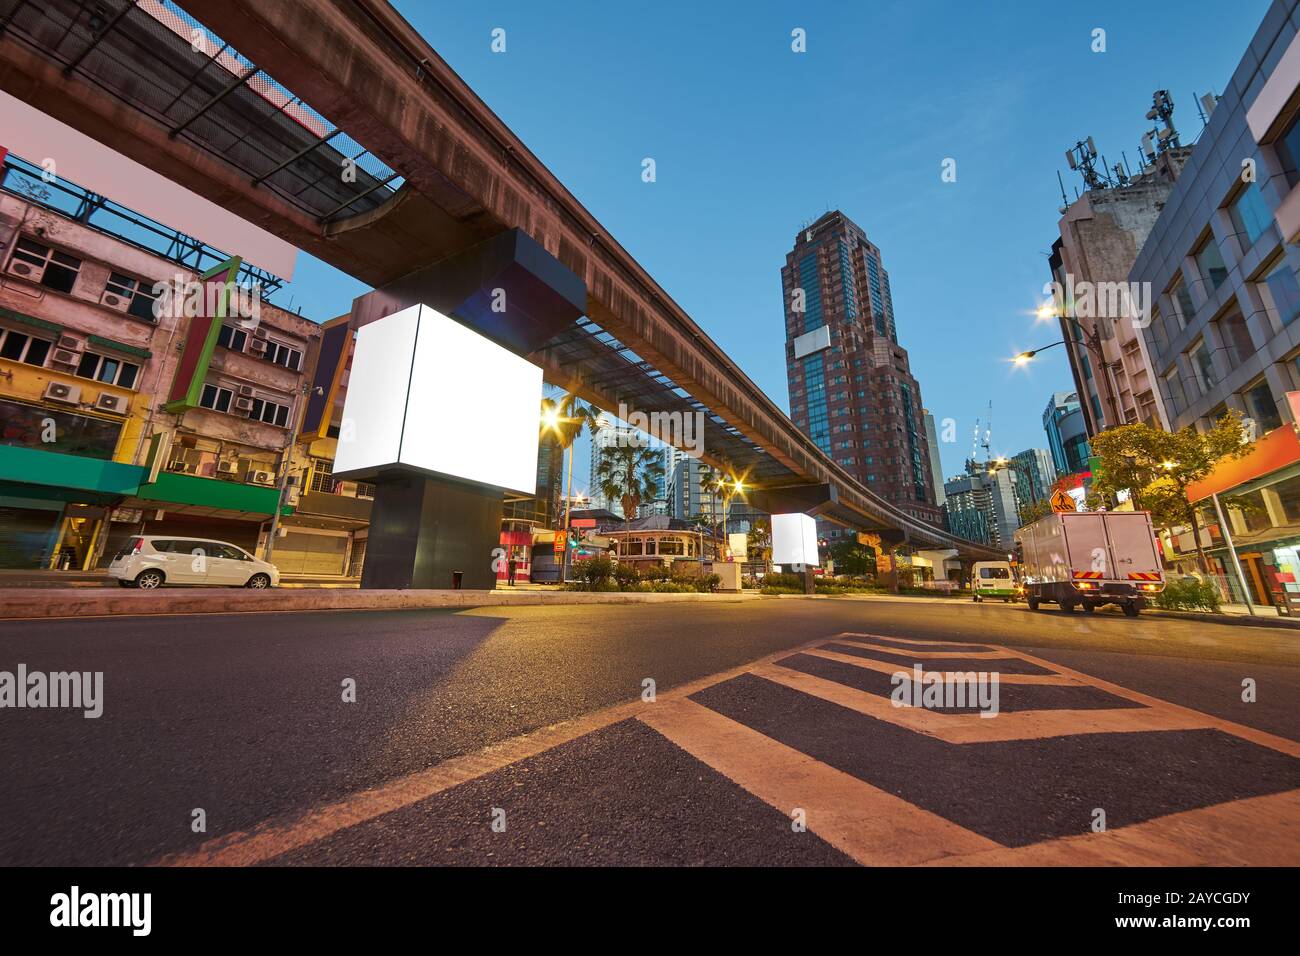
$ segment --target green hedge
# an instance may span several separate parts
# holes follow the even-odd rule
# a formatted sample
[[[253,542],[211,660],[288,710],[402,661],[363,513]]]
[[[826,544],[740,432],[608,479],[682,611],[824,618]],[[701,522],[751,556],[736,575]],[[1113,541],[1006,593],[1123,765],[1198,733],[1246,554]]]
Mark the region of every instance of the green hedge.
[[[1153,603],[1157,608],[1176,610],[1204,610],[1217,613],[1220,609],[1221,598],[1217,587],[1213,583],[1193,580],[1168,581],[1165,587],[1154,599]]]
[[[575,563],[572,569],[574,580],[565,587],[570,590],[612,592],[688,593],[692,592],[709,593],[715,591],[721,580],[719,575],[674,576],[672,569],[661,564],[656,564],[640,569],[629,563],[617,563],[607,558],[599,557]]]

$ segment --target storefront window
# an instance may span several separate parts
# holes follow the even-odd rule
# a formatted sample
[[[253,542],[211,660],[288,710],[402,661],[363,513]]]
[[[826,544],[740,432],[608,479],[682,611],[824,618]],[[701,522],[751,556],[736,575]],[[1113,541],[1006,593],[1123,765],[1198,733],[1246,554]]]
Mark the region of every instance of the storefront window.
[[[1295,476],[1272,485],[1269,490],[1277,495],[1280,501],[1283,513],[1288,523],[1300,523],[1300,476]]]
[[[106,460],[112,458],[122,426],[120,422],[90,417],[60,410],[29,405],[0,399],[0,444],[35,449]]]

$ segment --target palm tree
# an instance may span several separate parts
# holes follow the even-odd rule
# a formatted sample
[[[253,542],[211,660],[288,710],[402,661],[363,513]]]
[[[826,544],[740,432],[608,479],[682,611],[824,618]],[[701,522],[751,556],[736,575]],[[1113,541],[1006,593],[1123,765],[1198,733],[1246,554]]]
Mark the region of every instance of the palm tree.
[[[567,476],[565,496],[564,523],[565,548],[561,571],[561,582],[567,578],[568,554],[567,540],[569,533],[572,496],[573,462],[574,444],[585,428],[593,436],[598,428],[601,413],[600,409],[581,400],[575,393],[563,393],[559,399],[543,398],[541,408],[541,430],[543,438],[550,437],[563,452],[567,451]]]
[[[618,500],[622,507],[626,532],[641,503],[656,498],[664,476],[662,458],[657,449],[651,449],[639,443],[630,441],[602,448],[594,479],[607,500]]]

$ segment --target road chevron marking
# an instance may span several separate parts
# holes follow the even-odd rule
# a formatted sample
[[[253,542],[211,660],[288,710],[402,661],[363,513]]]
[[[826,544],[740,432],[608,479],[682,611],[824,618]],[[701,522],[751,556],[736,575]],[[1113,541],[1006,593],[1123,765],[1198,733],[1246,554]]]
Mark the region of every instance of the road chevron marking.
[[[809,828],[858,862],[876,865],[933,864],[1111,864],[1132,862],[1135,852],[1146,862],[1223,863],[1223,830],[1240,832],[1240,846],[1252,855],[1226,862],[1295,864],[1300,856],[1300,827],[1291,827],[1259,848],[1250,842],[1300,811],[1300,791],[1239,800],[1164,817],[1106,833],[1067,837],[1016,848],[1006,847],[870,785],[687,699],[698,691],[748,673],[898,724],[956,744],[1076,733],[1211,728],[1299,758],[1300,743],[1176,705],[1009,648],[987,644],[997,656],[1018,658],[1055,671],[1053,675],[1004,675],[1007,683],[1073,683],[1093,686],[1146,707],[1099,711],[1021,711],[993,718],[893,707],[889,700],[780,666],[777,661],[801,652],[892,673],[901,666],[841,654],[819,647],[829,641],[875,636],[846,632],[793,647],[660,693],[655,704],[631,701],[527,733],[314,809],[208,840],[195,850],[164,856],[153,865],[188,866],[243,866],[264,862],[633,717],[785,814],[800,806],[808,812]],[[1009,732],[988,730],[988,725],[1051,723],[1062,714],[1067,725],[1045,734],[1024,725]],[[946,641],[889,639],[941,651]]]
[[[172,866],[246,866],[262,863],[357,825],[364,823],[627,719],[748,672],[755,665],[797,653],[825,638],[793,647],[657,694],[657,703],[649,704],[639,700],[614,706],[496,743],[472,754],[454,758],[300,814],[267,821],[248,831],[237,831],[208,840],[192,851],[164,855],[151,865]]]
[[[945,658],[982,660],[1001,659],[1006,659],[1008,655],[1002,651],[972,651],[944,650],[941,646],[933,650],[922,651],[875,644],[862,641],[842,642],[850,643],[865,650],[869,650],[896,655],[908,655],[919,661],[927,659],[941,659]]]
[[[1004,646],[987,643],[986,645],[1003,656],[1016,658],[1055,671],[1057,675],[1091,686],[1155,710],[1161,710],[1178,715],[1190,721],[1202,721],[1198,726],[1208,729],[1214,729],[1258,745],[1300,758],[1300,742],[1289,739],[1166,701],[1084,673],[1052,661]],[[866,639],[885,636],[856,632],[844,632],[826,640],[833,641],[848,637]],[[906,643],[933,645],[945,642],[910,640]],[[1002,721],[1011,715],[1003,714],[987,722]],[[1013,675],[1001,675],[1000,680],[1010,682]],[[892,664],[890,672],[900,667]],[[961,715],[945,715],[950,719]],[[1021,713],[1052,713],[1047,711]],[[818,657],[830,652],[821,651]],[[905,640],[890,637],[889,640]]]
[[[991,866],[1300,866],[1300,789],[1280,793],[1240,799],[1175,813],[1103,832],[1072,835],[1018,847],[947,856],[926,861],[926,865]]]
[[[1300,746],[1299,742],[1175,704],[1083,673],[1051,661],[1008,649],[1007,653],[1043,667],[1050,668],[1063,675],[1072,677],[1110,693],[1153,708],[1159,708],[1199,717],[1206,722],[1206,726],[1270,749],[1276,750],[1290,756],[1300,758]]]
[[[1194,712],[1182,714],[1155,708],[1127,708],[1107,710],[1031,710],[999,713],[996,717],[986,718],[977,713],[951,713],[918,707],[895,707],[890,698],[870,693],[776,664],[765,664],[750,668],[754,675],[874,718],[953,744],[972,744],[1036,739],[1094,733],[1137,732],[1200,729],[1210,726],[1207,718]]]
[[[891,675],[901,671],[910,674],[910,669],[906,665],[880,661],[842,653],[823,646],[802,650],[801,653]],[[1082,682],[1068,676],[1057,674],[1036,675],[1032,674],[999,674],[1001,684],[1022,684],[1084,686]],[[967,673],[967,671],[937,671],[945,676],[951,673]]]
[[[681,698],[644,712],[638,719],[683,750],[789,817],[796,808],[804,810],[807,828],[860,864],[880,866],[912,865],[951,855],[977,855],[1005,847],[897,796],[890,794],[693,701]]]

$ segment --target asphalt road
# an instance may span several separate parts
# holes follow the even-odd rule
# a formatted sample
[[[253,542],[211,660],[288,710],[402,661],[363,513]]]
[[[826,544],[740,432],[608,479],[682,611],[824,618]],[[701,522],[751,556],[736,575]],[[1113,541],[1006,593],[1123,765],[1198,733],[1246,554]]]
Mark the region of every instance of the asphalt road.
[[[1300,635],[1288,630],[1077,614],[965,602],[769,600],[718,604],[226,615],[0,622],[0,671],[103,671],[103,716],[90,720],[73,710],[0,708],[0,864],[293,863],[403,864],[618,863],[818,865],[952,861],[1073,862],[1076,854],[1118,854],[1118,862],[1174,862],[1192,846],[1209,862],[1300,862],[1300,808]],[[889,671],[926,667],[1001,673],[1001,713],[987,721],[970,710],[939,714],[889,707]],[[1110,842],[1096,841],[1096,809],[1106,812]],[[1255,682],[1257,701],[1242,702],[1245,679]],[[196,809],[204,813],[206,831],[193,831]],[[348,680],[355,681],[356,702],[343,700]],[[649,679],[657,699],[642,699]]]

